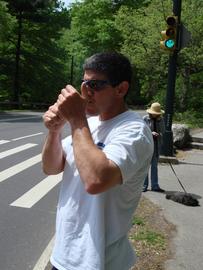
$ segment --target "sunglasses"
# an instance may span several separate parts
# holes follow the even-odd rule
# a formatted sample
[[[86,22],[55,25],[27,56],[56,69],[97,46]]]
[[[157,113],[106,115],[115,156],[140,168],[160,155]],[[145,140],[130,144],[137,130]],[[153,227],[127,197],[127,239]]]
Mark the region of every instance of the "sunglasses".
[[[113,86],[111,82],[107,80],[82,80],[82,83],[84,83],[86,87],[89,87],[95,91],[99,91],[103,89],[104,87],[108,85],[112,85]]]

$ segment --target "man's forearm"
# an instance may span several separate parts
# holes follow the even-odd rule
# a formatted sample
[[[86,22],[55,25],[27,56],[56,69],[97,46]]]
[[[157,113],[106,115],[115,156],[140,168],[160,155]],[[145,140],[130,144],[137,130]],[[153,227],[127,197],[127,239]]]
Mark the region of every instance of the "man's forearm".
[[[42,152],[42,164],[43,170],[46,174],[50,175],[57,174],[63,171],[64,169],[65,162],[65,158],[63,154],[63,151],[61,143],[61,134],[58,132],[49,132],[44,145]]]
[[[97,148],[93,141],[89,128],[87,124],[84,119],[83,123],[81,122],[77,125],[72,126],[72,130],[73,144],[74,154],[76,165],[81,177],[81,180],[84,182],[85,188],[89,193],[94,194],[102,192],[119,183],[121,183],[122,178],[121,177],[120,171],[117,166],[107,159],[105,155],[102,151]]]

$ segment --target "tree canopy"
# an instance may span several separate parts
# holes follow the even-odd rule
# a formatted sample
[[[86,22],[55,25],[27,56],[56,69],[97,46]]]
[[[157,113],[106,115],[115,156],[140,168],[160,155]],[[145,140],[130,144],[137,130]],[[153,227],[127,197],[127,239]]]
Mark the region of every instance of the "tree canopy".
[[[168,54],[159,48],[160,32],[166,28],[166,17],[172,14],[172,0],[141,0],[137,1],[129,0],[90,0],[76,1],[68,9],[64,8],[63,3],[58,0],[48,0],[44,1],[38,0],[0,0],[0,84],[0,100],[15,100],[16,81],[19,89],[20,100],[26,100],[32,102],[43,102],[52,103],[59,90],[67,83],[71,81],[75,87],[79,89],[82,73],[82,64],[85,58],[96,52],[105,51],[118,51],[128,56],[133,66],[134,75],[131,93],[128,98],[128,103],[132,105],[141,104],[148,104],[155,100],[164,104],[166,90],[168,66]],[[181,50],[178,55],[178,61],[176,87],[175,110],[181,112],[198,110],[202,113],[203,98],[202,94],[203,82],[203,0],[182,0],[182,8],[181,21],[191,33],[192,39],[189,45]]]

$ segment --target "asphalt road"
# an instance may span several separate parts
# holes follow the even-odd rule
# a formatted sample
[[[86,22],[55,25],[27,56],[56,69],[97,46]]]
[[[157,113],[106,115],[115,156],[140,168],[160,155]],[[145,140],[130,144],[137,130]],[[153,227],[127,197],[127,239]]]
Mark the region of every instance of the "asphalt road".
[[[47,248],[54,235],[56,207],[61,176],[52,177],[55,179],[48,178],[42,171],[41,166],[41,150],[47,132],[42,122],[42,113],[27,112],[19,113],[12,112],[6,113],[0,112],[0,269],[5,270],[12,270],[16,269],[25,270],[36,270],[43,269],[43,265],[39,265],[39,258]]]
[[[61,176],[48,177],[42,172],[41,165],[41,153],[42,147],[47,131],[42,122],[42,113],[32,112],[0,112],[0,269],[5,270],[44,270],[48,262],[53,242],[55,227],[55,222],[56,208]],[[67,135],[70,131],[65,127],[63,135]],[[145,114],[141,111],[141,115]]]

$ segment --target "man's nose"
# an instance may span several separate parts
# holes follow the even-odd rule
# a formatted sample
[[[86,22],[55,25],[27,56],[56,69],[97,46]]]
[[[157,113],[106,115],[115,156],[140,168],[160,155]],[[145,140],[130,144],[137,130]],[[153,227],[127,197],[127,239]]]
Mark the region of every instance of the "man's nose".
[[[87,85],[86,85],[83,83],[82,82],[81,88],[81,92],[85,95],[89,96],[89,97],[94,95],[94,90]]]
[[[90,96],[94,95],[94,90],[88,86],[86,86],[87,94]]]

